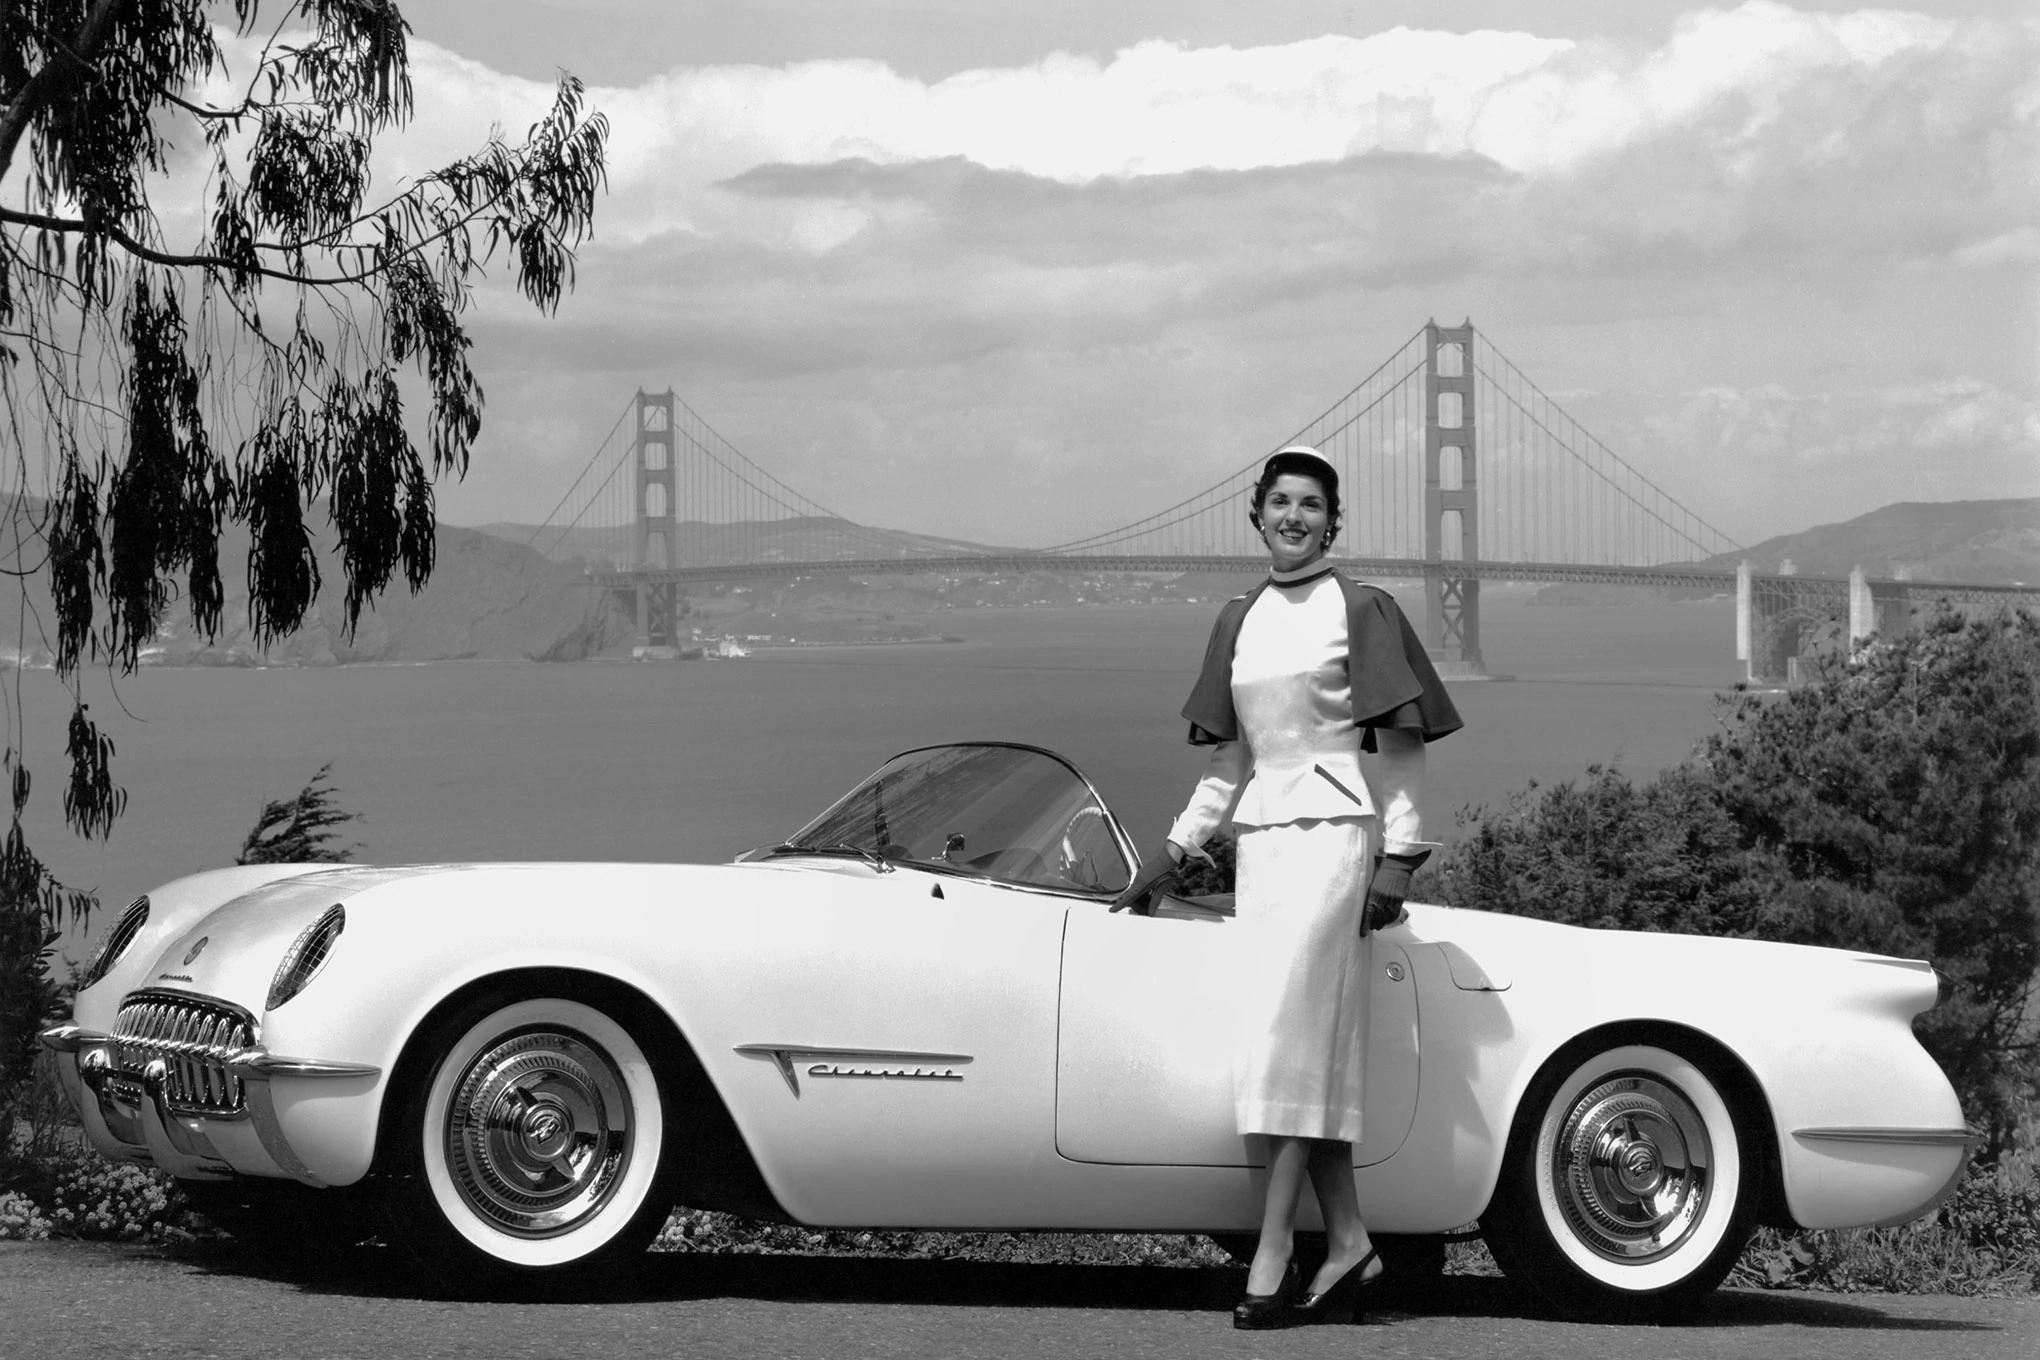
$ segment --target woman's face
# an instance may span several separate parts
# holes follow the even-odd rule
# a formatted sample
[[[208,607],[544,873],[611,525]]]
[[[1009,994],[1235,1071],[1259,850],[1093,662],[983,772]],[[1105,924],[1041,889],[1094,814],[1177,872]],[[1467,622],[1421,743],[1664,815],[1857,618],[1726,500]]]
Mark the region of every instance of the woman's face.
[[[1323,555],[1325,534],[1329,517],[1328,502],[1318,479],[1304,474],[1286,473],[1279,475],[1269,489],[1259,509],[1262,536],[1270,552],[1273,569],[1288,572],[1305,566]]]

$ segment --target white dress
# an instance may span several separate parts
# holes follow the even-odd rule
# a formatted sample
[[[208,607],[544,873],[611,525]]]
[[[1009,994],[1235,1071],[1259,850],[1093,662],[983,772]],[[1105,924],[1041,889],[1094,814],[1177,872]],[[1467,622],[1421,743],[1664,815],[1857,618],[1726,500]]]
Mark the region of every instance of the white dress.
[[[1425,849],[1417,808],[1425,756],[1421,737],[1398,729],[1376,729],[1378,753],[1372,782],[1363,771],[1348,680],[1345,594],[1328,572],[1292,584],[1277,573],[1243,618],[1232,658],[1231,691],[1241,739],[1214,746],[1204,775],[1168,838],[1193,851],[1229,820],[1237,829],[1236,921],[1242,944],[1238,1005],[1240,1044],[1233,1060],[1238,1131],[1360,1142],[1372,946],[1358,931],[1375,852]]]

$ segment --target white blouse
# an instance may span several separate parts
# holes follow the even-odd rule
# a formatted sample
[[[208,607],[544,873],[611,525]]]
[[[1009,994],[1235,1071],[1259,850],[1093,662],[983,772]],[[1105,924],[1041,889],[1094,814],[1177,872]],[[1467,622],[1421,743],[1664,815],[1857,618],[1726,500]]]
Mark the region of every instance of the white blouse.
[[[1371,775],[1362,769],[1361,730],[1354,725],[1346,664],[1348,643],[1345,594],[1329,572],[1300,585],[1273,584],[1259,595],[1241,623],[1232,664],[1232,695],[1242,737],[1213,747],[1202,779],[1168,838],[1192,853],[1228,822],[1251,827],[1345,816],[1378,814],[1387,853],[1411,853],[1436,846],[1423,841],[1419,807],[1425,763],[1424,743],[1418,733],[1378,727]]]

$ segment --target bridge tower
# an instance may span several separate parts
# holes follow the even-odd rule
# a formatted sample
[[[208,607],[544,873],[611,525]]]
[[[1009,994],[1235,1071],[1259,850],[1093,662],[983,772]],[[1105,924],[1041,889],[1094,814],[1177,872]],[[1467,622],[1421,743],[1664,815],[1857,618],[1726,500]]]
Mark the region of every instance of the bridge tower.
[[[1484,674],[1479,637],[1479,580],[1452,572],[1449,562],[1478,560],[1477,515],[1478,502],[1473,357],[1474,328],[1468,318],[1458,328],[1426,323],[1424,487],[1426,610],[1426,644],[1442,674],[1466,676]]]
[[[635,565],[639,570],[677,567],[677,491],[674,436],[675,394],[670,388],[662,393],[636,392],[633,461],[635,469]],[[636,626],[638,648],[677,648],[679,644],[679,587],[675,581],[640,581],[636,585]]]

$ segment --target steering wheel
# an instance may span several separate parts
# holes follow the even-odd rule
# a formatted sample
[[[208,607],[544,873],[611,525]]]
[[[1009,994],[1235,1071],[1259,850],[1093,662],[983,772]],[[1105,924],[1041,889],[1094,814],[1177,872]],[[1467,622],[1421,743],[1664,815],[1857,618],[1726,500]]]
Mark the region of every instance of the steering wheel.
[[[1078,835],[1081,824],[1087,820],[1095,820],[1103,830],[1105,822],[1105,812],[1095,804],[1088,804],[1071,815],[1061,834],[1057,872],[1067,881],[1073,884],[1079,883],[1075,873],[1079,858],[1073,839]]]

